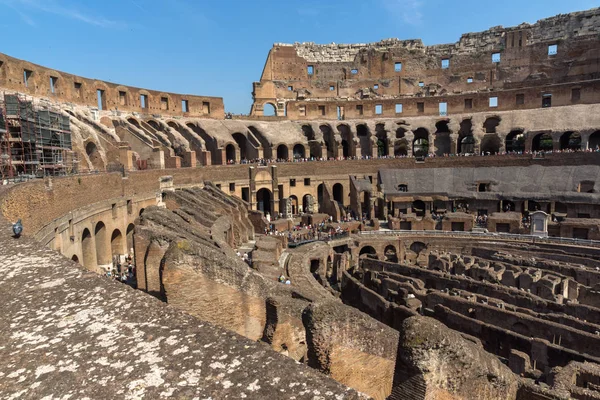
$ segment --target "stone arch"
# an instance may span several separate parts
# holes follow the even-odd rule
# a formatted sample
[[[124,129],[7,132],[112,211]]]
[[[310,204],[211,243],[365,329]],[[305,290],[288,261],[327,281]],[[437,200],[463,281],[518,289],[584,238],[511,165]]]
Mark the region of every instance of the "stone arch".
[[[396,129],[395,138],[397,139],[401,139],[405,138],[407,130],[407,129],[403,127],[400,127]]]
[[[362,247],[359,253],[359,258],[367,257],[371,258],[375,258],[377,257],[377,253],[374,247],[373,247],[369,245],[366,245]]]
[[[337,183],[333,185],[333,195],[334,201],[339,202],[337,203],[343,204],[344,202],[344,189],[342,184],[341,183]]]
[[[389,143],[387,135],[387,131],[385,128],[385,124],[381,123],[376,125],[376,133],[378,153],[377,156],[380,157],[387,156],[389,153]]]
[[[294,159],[301,158],[305,158],[305,147],[301,144],[297,143],[293,148],[293,157]]]
[[[412,210],[417,216],[418,217],[424,217],[426,212],[426,207],[425,203],[421,200],[416,200],[412,202]]]
[[[425,243],[418,241],[414,242],[410,245],[410,250],[414,252],[414,253],[418,255],[424,250],[428,247],[427,246]]]
[[[211,162],[214,164],[223,162],[220,151],[218,147],[216,139],[210,135],[202,128],[195,123],[189,122],[186,125],[187,127],[204,141],[207,152],[208,150],[211,154]]]
[[[127,252],[132,251],[130,250],[134,248],[134,238],[133,238],[135,226],[134,224],[130,224],[127,226],[126,233],[126,238]]]
[[[240,151],[240,160],[247,160],[251,158],[257,158],[255,154],[253,154],[253,157],[250,157],[249,153],[252,153],[249,148],[251,147],[246,136],[239,132],[236,132],[231,135],[237,144]],[[227,158],[229,161],[230,159],[228,156]]]
[[[136,128],[141,129],[141,127],[140,123],[136,118],[130,117],[126,120],[131,124],[134,125]]]
[[[79,259],[77,255],[75,253],[71,258],[71,260],[77,263],[79,263]]]
[[[560,138],[560,150],[581,150],[581,135],[577,132],[568,131],[564,133]]]
[[[522,130],[512,130],[506,137],[505,143],[505,147],[507,152],[514,152],[521,153],[525,151],[525,146],[526,136]]]
[[[499,125],[501,121],[500,117],[496,116],[491,116],[493,117],[488,117],[485,121],[483,125],[484,131],[486,134],[493,133],[497,133],[497,128]]]
[[[277,151],[277,159],[280,160],[287,161],[289,157],[288,151],[288,147],[284,144],[280,144],[277,148],[276,153]]]
[[[145,208],[141,208],[138,214],[138,216],[141,216],[145,210]]]
[[[395,246],[393,245],[387,245],[384,251],[385,260],[389,262],[397,263],[398,261],[397,250]]]
[[[421,127],[414,131],[413,148],[413,155],[416,157],[426,157],[429,153],[429,133],[426,129]]]
[[[110,245],[108,241],[108,235],[106,227],[104,223],[100,221],[96,225],[94,229],[94,233],[96,248],[96,257],[98,265],[105,265],[111,263],[111,256],[109,252]]]
[[[123,237],[121,232],[119,229],[115,229],[112,234],[111,237],[111,252],[112,256],[118,255],[122,255],[124,246]]]
[[[105,166],[100,153],[98,150],[97,146],[93,141],[89,141],[85,146],[86,155],[87,155],[94,169],[103,170]]]
[[[323,140],[325,143],[327,150],[327,158],[332,158],[336,156],[336,152],[335,150],[336,146],[334,134],[332,128],[328,125],[324,124],[319,127],[321,131],[323,136]]]
[[[361,148],[361,157],[371,157],[372,155],[371,132],[366,124],[359,124],[356,126],[357,132],[357,136],[359,140]]]
[[[151,127],[157,130],[159,130],[161,129],[160,124],[156,121],[151,119],[146,121]],[[170,126],[174,128],[177,128],[177,124],[173,121],[171,121],[167,124]]]
[[[512,325],[512,326],[510,330],[519,334],[523,335],[527,337],[530,337],[530,329],[527,325],[522,322],[517,322]]]
[[[273,198],[272,193],[269,189],[263,188],[258,190],[256,196],[257,203],[256,204],[257,210],[262,211],[266,216],[266,213],[273,215],[272,204],[272,200]]]
[[[491,154],[495,154],[500,153],[501,141],[500,137],[496,134],[487,134],[482,138],[480,148],[482,153],[487,154],[487,153]]]
[[[96,268],[97,264],[96,252],[94,246],[93,238],[89,229],[85,228],[82,233],[81,245],[82,247],[82,256],[83,266],[89,269]]]
[[[270,102],[268,102],[263,105],[263,116],[277,116],[277,108],[275,104]]]
[[[298,196],[292,195],[289,198],[290,208],[290,212],[292,215],[296,215],[299,214],[299,201],[297,197]]]
[[[301,129],[302,129],[304,135],[308,141],[315,140],[315,134],[313,129],[311,125],[307,124],[303,125],[302,125]]]
[[[230,143],[228,144],[227,144],[225,148],[226,158],[227,163],[234,162],[234,164],[237,160],[236,159],[236,150],[234,145]]]
[[[337,128],[341,138],[342,138],[342,145],[343,157],[351,157],[356,156],[356,147],[351,129],[349,125],[345,124],[340,124]]]
[[[533,137],[532,141],[532,145],[531,147],[532,151],[551,151],[553,148],[553,139],[550,133],[539,133]]]
[[[600,130],[591,134],[588,140],[588,148],[595,150],[596,150],[600,149]]]
[[[469,118],[461,120],[457,148],[457,154],[470,154],[475,153],[475,144],[476,142],[472,130],[472,120]]]
[[[450,134],[451,132],[448,126],[449,122],[448,120],[441,120],[436,123],[436,130],[434,138],[434,145],[436,149],[436,155],[440,156],[451,153],[451,143]]]

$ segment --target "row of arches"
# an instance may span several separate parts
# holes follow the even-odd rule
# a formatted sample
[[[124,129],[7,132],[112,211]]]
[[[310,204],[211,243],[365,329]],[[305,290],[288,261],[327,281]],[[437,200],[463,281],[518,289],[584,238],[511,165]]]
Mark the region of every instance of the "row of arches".
[[[111,264],[113,256],[127,254],[133,246],[133,240],[134,224],[129,224],[126,229],[124,235],[121,229],[114,229],[110,234],[110,238],[105,224],[101,221],[96,223],[93,229],[86,228],[82,231],[81,238],[81,261],[76,254],[72,256],[72,260],[80,263],[85,267],[90,270],[100,266]]]

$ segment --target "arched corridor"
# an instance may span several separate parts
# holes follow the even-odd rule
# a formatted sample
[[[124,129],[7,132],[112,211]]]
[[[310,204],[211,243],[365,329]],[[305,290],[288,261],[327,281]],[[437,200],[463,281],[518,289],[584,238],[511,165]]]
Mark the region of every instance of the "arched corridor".
[[[532,151],[551,151],[553,148],[553,141],[552,136],[548,133],[540,133],[535,136],[532,141]]]
[[[277,147],[277,159],[279,160],[283,160],[287,161],[288,159],[288,149],[286,145],[282,144]]]
[[[125,251],[124,246],[123,237],[120,230],[116,229],[112,232],[111,239],[111,250],[112,256],[125,254],[124,249]]]
[[[226,163],[234,163],[237,161],[236,158],[236,150],[234,145],[232,144],[228,144],[225,149],[226,151]]]
[[[337,183],[333,185],[333,197],[336,202],[343,204],[344,194],[343,184]]]
[[[257,203],[257,210],[262,211],[265,215],[268,213],[273,215],[272,208],[272,192],[268,189],[264,188],[257,191],[256,195]]]

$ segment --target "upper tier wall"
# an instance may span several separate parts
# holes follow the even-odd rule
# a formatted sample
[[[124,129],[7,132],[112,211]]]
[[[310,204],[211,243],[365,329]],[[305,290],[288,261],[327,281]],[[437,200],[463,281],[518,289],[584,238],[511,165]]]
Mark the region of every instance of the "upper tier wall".
[[[121,85],[99,80],[85,78],[41,66],[0,53],[0,87],[39,97],[48,97],[54,102],[67,102],[97,108],[99,104],[98,97],[98,90],[103,91],[102,98],[102,110],[119,110],[146,114],[176,116],[212,118],[224,119],[224,104],[222,98],[179,94],[156,91]],[[187,101],[188,112],[183,111],[183,101]],[[145,96],[146,107],[142,107],[142,96]]]
[[[542,108],[542,93],[558,91],[560,105],[578,103],[594,103],[600,101],[597,93],[585,93],[589,82],[600,79],[600,38],[596,32],[600,22],[600,7],[586,11],[558,16],[540,21],[533,25],[525,24],[509,28],[495,27],[483,32],[464,34],[457,43],[431,46],[424,46],[420,40],[404,40],[392,39],[370,44],[344,44],[316,45],[312,43],[296,44],[275,44],[269,53],[260,82],[254,82],[254,95],[253,116],[262,116],[266,103],[275,106],[277,116],[285,115],[290,119],[314,118],[318,117],[337,118],[336,106],[346,107],[340,111],[341,117],[363,115],[372,116],[375,104],[383,104],[383,115],[394,113],[394,100],[411,98],[426,103],[425,110],[409,107],[408,113],[438,113],[437,107],[427,110],[430,97],[436,103],[454,101],[443,97],[463,96],[467,102],[460,98],[459,105],[449,104],[448,111],[487,107],[487,97],[496,95],[488,92],[514,91],[511,101],[500,100],[500,106],[505,109]],[[480,94],[487,94],[485,99],[478,99]]]

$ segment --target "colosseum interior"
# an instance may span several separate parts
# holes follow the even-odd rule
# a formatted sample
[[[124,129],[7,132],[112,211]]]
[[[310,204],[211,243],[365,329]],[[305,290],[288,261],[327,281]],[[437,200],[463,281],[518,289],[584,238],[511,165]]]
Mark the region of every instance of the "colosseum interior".
[[[527,400],[600,399],[600,7],[511,27],[464,34],[457,43],[426,46],[419,40],[390,39],[368,44],[276,43],[269,53],[260,80],[253,83],[253,106],[247,117],[226,113],[222,98],[165,93],[79,77],[0,54],[0,207],[0,289],[3,311],[0,321],[0,392],[3,398],[150,398],[360,399],[422,400],[439,399]],[[25,234],[13,238],[10,225],[20,219]],[[262,115],[271,106],[275,116]]]

